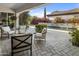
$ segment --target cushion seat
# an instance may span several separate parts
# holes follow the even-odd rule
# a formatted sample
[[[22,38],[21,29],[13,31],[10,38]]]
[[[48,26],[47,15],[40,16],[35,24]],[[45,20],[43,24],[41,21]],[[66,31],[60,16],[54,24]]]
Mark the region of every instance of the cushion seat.
[[[15,33],[15,31],[10,31],[9,34],[11,34]]]
[[[42,36],[42,33],[36,33],[35,36],[40,37]]]

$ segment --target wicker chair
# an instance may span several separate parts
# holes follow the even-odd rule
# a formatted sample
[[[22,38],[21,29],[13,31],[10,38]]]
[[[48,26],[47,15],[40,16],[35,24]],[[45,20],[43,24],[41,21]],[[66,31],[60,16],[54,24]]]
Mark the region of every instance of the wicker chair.
[[[46,40],[46,38],[47,28],[44,28],[41,33],[35,33],[35,37],[34,35],[35,40]]]
[[[0,31],[2,32],[1,35],[1,40],[4,34],[8,35],[8,39],[9,38],[11,34],[15,33],[15,31],[12,31],[9,26],[4,26],[6,27],[1,27],[2,30]]]

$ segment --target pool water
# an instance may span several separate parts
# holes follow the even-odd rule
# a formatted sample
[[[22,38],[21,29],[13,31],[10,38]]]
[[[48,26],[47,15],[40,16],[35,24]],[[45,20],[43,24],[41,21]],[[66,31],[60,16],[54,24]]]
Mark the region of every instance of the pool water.
[[[52,26],[48,26],[49,29],[56,29],[61,30],[70,31],[74,28],[72,28],[60,27]]]

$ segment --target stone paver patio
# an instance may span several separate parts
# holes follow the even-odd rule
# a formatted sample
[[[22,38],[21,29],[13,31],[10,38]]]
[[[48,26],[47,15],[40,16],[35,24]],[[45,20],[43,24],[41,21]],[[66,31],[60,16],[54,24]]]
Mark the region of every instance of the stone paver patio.
[[[61,31],[63,30],[58,31],[54,30],[48,30],[47,35],[46,43],[45,41],[34,41],[33,39],[33,56],[79,56],[79,47],[73,46],[72,45],[70,41],[69,42],[70,37],[68,33],[66,32]],[[10,39],[3,39],[5,40],[0,40],[0,55],[10,55],[10,49],[11,51],[10,46]],[[26,52],[22,52],[24,53],[19,53],[19,55],[27,56],[28,53]]]

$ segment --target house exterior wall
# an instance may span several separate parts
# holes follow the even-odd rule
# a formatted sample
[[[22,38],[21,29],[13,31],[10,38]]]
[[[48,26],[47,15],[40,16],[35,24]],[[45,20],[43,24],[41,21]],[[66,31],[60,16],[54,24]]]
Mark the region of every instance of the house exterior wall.
[[[56,17],[60,17],[62,19],[67,20],[73,18],[75,16],[79,18],[79,14],[75,14],[71,15],[64,15],[54,16],[48,17],[50,21],[51,19],[51,21],[55,20]],[[63,27],[72,28],[74,26],[72,24],[62,23],[60,23],[56,24],[52,22],[51,24],[48,24],[48,26],[54,26]]]
[[[61,17],[61,19],[63,19],[67,20],[73,18],[75,16],[77,16],[79,19],[79,14],[74,14],[72,15],[65,15],[53,16],[48,17],[50,21],[51,20],[55,20],[56,17]]]

